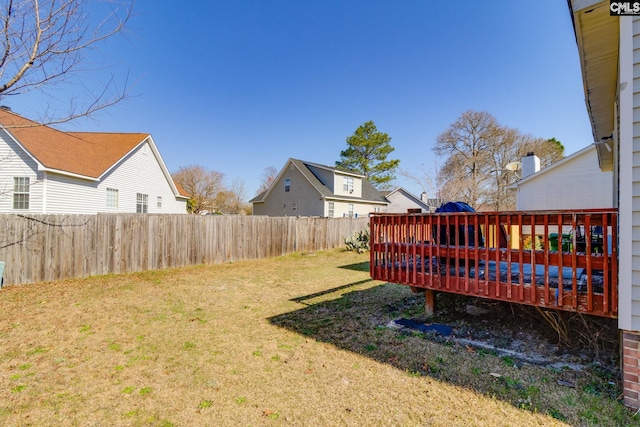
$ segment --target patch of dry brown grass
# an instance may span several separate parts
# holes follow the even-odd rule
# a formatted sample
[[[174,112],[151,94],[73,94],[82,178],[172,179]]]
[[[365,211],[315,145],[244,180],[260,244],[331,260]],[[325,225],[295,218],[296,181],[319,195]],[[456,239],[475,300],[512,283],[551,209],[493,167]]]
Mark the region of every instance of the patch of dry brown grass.
[[[563,416],[568,424],[590,425],[596,415],[603,426],[632,420],[617,402],[600,397],[585,404],[585,393],[580,389],[562,388],[555,381],[557,373],[531,366],[514,368],[498,357],[388,329],[382,326],[405,310],[416,310],[417,298],[404,287],[370,281],[367,268],[368,255],[339,251],[329,251],[248,262],[10,287],[0,290],[0,425],[219,426],[258,425],[339,426],[458,426],[566,425],[549,415]],[[536,402],[519,401],[523,386]],[[541,378],[541,371],[549,381],[530,383],[529,378]],[[500,380],[488,374],[496,371],[502,374]]]

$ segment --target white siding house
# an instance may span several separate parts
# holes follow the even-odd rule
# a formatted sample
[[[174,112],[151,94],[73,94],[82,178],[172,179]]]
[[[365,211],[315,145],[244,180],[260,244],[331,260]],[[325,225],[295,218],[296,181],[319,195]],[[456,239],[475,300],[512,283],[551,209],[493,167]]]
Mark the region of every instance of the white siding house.
[[[581,65],[585,94],[586,105],[602,170],[611,170],[614,178],[613,206],[618,208],[618,297],[619,310],[618,325],[621,330],[622,360],[624,403],[635,409],[640,408],[640,382],[638,374],[640,370],[640,19],[636,16],[610,16],[610,0],[569,0],[569,6],[573,22]]]
[[[388,203],[387,201],[364,176],[352,172],[344,171],[331,167],[295,159],[289,159],[272,184],[268,189],[251,200],[254,215],[283,216],[355,217],[367,216],[370,212],[383,212]]]
[[[637,16],[620,18],[620,37],[619,118],[620,122],[619,137],[619,203],[620,231],[619,251],[621,283],[623,279],[626,285],[624,291],[620,290],[620,319],[621,329],[640,332],[640,20]]]
[[[78,214],[93,214],[106,212],[185,213],[188,197],[173,181],[150,135],[146,134],[136,134],[63,132],[35,123],[4,109],[0,109],[0,213]]]
[[[516,191],[516,210],[542,210],[608,208],[613,207],[613,173],[609,171],[602,171],[599,166],[597,151],[595,145],[592,144],[539,171],[532,171],[532,175],[524,176],[511,187]],[[523,158],[523,165],[528,159]]]

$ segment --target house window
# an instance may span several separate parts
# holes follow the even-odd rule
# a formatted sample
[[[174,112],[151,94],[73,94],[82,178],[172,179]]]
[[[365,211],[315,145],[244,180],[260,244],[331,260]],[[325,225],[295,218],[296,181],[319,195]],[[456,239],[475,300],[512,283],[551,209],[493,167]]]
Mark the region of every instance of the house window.
[[[136,210],[137,213],[147,213],[148,211],[148,195],[146,194],[137,193]]]
[[[13,209],[29,209],[29,199],[30,177],[14,177]]]
[[[291,179],[289,178],[285,178],[284,183],[284,191],[286,192],[290,192],[291,184]]]
[[[109,208],[118,208],[118,189],[108,188],[106,190],[106,206]]]
[[[297,210],[297,203],[292,203],[292,210],[295,211]]]
[[[334,218],[334,202],[328,202],[328,217],[332,218],[333,216]]]
[[[161,196],[157,196],[157,208],[162,208],[162,198]]]
[[[343,190],[351,193],[353,192],[354,184],[354,178],[352,177],[343,177]]]
[[[349,205],[348,203],[348,215],[349,217],[353,217],[354,215],[354,205],[350,203]]]

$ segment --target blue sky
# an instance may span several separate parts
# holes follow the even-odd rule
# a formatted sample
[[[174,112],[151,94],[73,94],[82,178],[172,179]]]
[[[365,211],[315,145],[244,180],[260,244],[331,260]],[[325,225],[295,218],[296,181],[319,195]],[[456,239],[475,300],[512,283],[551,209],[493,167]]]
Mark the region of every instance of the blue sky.
[[[86,58],[98,67],[83,84],[88,88],[111,72],[120,83],[128,76],[129,99],[102,113],[60,127],[69,131],[151,132],[170,171],[195,163],[223,173],[228,181],[240,179],[246,184],[246,200],[255,195],[265,167],[281,168],[290,157],[332,166],[346,146],[345,139],[366,121],[373,120],[380,131],[388,133],[395,150],[390,157],[400,159],[400,168],[419,177],[421,168],[430,169],[436,160],[431,150],[437,137],[467,109],[487,110],[502,124],[534,136],[561,140],[568,155],[592,143],[573,28],[566,2],[556,0],[432,1],[193,0],[188,2],[136,0],[134,15],[124,37],[116,36]],[[35,119],[45,104],[54,109],[67,107],[65,97],[42,100],[35,94],[8,100],[15,112]],[[418,195],[423,188],[399,175],[395,183]],[[65,93],[71,94],[75,87],[65,87]]]

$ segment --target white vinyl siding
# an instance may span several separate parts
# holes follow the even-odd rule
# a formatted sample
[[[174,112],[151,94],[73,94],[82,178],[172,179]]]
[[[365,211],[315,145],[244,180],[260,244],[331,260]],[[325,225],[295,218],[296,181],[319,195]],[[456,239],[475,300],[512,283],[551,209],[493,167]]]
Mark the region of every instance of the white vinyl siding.
[[[80,179],[62,175],[48,173],[46,183],[47,209],[47,213],[53,214],[62,213],[87,214],[94,214],[98,212],[112,212],[119,211],[119,209],[110,208],[106,209],[105,193],[105,189],[99,188],[98,182]]]
[[[612,183],[613,179],[613,172],[601,172],[598,162],[598,156],[595,146],[591,145],[545,169],[541,170],[519,184],[516,195],[516,210],[542,210],[608,208],[613,207]],[[562,185],[558,185],[561,181]]]
[[[359,218],[366,217],[372,212],[376,211],[376,208],[380,209],[384,209],[387,205],[373,205],[369,203],[352,203],[348,202],[334,201],[334,213],[333,217],[355,217]]]
[[[0,213],[13,213],[13,177],[28,177],[30,182],[29,191],[29,207],[28,212],[50,214],[93,214],[101,212],[136,212],[136,193],[154,194],[164,198],[162,209],[157,208],[155,203],[149,207],[149,213],[186,213],[186,199],[176,197],[161,166],[161,160],[150,147],[149,143],[145,142],[122,159],[98,181],[43,171],[37,173],[39,166],[5,131],[0,130],[0,157],[1,161],[0,176]],[[117,208],[106,206],[106,188],[118,189],[119,201]],[[140,151],[145,146],[148,154],[144,155]]]
[[[38,179],[38,164],[21,149],[5,131],[0,130],[0,212],[5,213],[10,213],[14,212],[13,205],[14,177],[21,177],[29,179],[29,209],[25,212],[36,213],[42,213],[42,196],[43,186],[41,180]]]
[[[359,198],[362,197],[362,182],[363,178],[359,176],[348,175],[337,172],[334,179],[335,184],[335,190],[334,194],[342,196],[355,197]]]
[[[149,149],[149,154],[144,155],[139,147],[123,159],[109,172],[103,176],[101,182],[80,179],[67,176],[49,173],[46,181],[47,191],[47,213],[66,213],[93,214],[103,212],[136,212],[136,193],[157,195],[163,198],[163,206],[160,210],[155,202],[148,206],[148,213],[186,213],[186,200],[176,198],[156,158]],[[118,189],[118,208],[106,207],[105,194],[107,188]]]
[[[619,88],[619,102],[618,108],[620,128],[618,133],[619,159],[619,243],[618,253],[619,257],[619,312],[618,325],[621,330],[640,331],[640,20],[636,17],[620,17]]]

